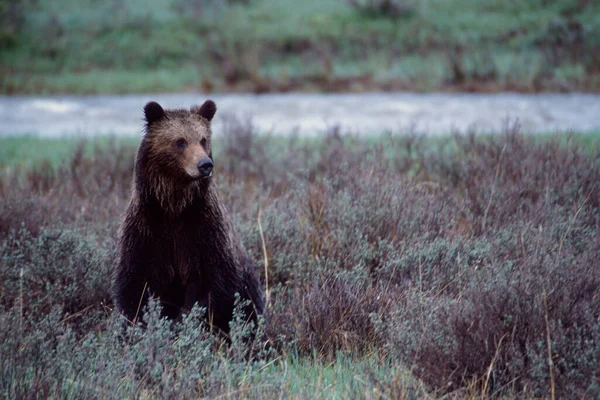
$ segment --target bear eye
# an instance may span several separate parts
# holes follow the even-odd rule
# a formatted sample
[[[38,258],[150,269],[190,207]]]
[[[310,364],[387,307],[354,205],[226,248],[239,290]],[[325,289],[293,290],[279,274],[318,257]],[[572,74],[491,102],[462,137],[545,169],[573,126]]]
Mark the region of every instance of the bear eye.
[[[206,146],[207,142],[206,138],[202,138],[200,141],[200,144],[204,147]]]
[[[186,148],[187,144],[187,141],[183,138],[181,138],[177,140],[176,143],[175,143],[178,148],[182,150]]]

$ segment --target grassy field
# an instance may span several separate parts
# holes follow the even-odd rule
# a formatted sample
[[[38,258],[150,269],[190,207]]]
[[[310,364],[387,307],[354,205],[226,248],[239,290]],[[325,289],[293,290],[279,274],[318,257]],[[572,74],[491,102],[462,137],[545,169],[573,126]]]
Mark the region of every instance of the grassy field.
[[[284,0],[171,0],[167,1],[115,0],[107,2],[64,0],[48,1],[19,0],[0,2],[0,83],[1,93],[119,93],[161,91],[281,91],[450,90],[473,91],[598,91],[600,84],[600,3],[590,0],[390,0],[308,0],[304,1]]]
[[[159,319],[155,304],[147,314],[147,329],[131,328],[124,333],[110,297],[110,276],[114,263],[117,226],[128,201],[136,142],[132,139],[103,138],[97,141],[77,142],[68,139],[0,138],[0,390],[0,397],[111,398],[432,398],[531,397],[594,398],[600,395],[600,138],[590,135],[528,137],[513,131],[496,136],[356,138],[333,135],[306,141],[255,134],[249,127],[238,125],[215,142],[216,182],[244,241],[270,291],[270,305],[262,327],[274,346],[267,351],[258,342],[251,348],[259,357],[248,363],[244,344],[245,327],[234,322],[231,347],[204,331],[197,309],[174,327]],[[262,244],[257,221],[260,215],[268,258],[268,277],[264,271]]]

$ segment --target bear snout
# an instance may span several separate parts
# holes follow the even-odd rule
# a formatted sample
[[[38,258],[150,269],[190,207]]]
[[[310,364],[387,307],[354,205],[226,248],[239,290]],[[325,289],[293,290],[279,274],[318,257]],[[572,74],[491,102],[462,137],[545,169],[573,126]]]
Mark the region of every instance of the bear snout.
[[[213,167],[214,166],[212,160],[209,158],[203,158],[198,162],[197,166],[201,177],[208,177],[212,175]]]

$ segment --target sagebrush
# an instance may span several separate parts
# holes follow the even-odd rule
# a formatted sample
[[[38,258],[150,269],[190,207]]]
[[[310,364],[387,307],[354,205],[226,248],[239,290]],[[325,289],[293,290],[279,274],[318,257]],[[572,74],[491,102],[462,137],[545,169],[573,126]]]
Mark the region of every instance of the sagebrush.
[[[56,168],[44,162],[33,167],[6,167],[0,181],[0,297],[2,334],[0,392],[7,397],[234,397],[329,397],[319,386],[295,387],[286,362],[341,364],[340,357],[369,360],[361,379],[348,378],[340,396],[364,396],[377,390],[383,396],[437,396],[451,392],[457,397],[496,396],[529,396],[591,397],[600,396],[600,235],[600,156],[573,136],[531,138],[511,129],[497,137],[471,135],[437,138],[392,135],[373,140],[332,133],[321,139],[283,138],[257,135],[245,123],[234,123],[215,145],[215,179],[242,237],[270,290],[264,330],[272,346],[256,345],[252,362],[245,351],[244,326],[240,326],[231,347],[205,332],[196,309],[180,323],[172,326],[150,310],[146,331],[134,327],[123,333],[120,317],[113,310],[110,289],[117,225],[129,197],[135,148],[116,145],[97,149],[90,157],[81,149]],[[265,276],[263,243],[259,229],[259,215],[268,263]]]

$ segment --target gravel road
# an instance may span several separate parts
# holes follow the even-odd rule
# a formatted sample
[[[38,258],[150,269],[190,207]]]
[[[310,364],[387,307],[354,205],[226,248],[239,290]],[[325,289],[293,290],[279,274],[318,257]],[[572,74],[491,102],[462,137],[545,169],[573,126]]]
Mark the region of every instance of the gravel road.
[[[317,135],[337,125],[345,132],[364,134],[375,134],[390,131],[399,133],[411,131],[439,134],[455,131],[464,132],[472,129],[487,132],[501,131],[508,121],[518,120],[524,131],[532,133],[562,131],[600,132],[600,95],[584,94],[540,94],[530,95],[510,93],[496,94],[453,94],[379,93],[357,94],[304,94],[298,93],[255,95],[251,94],[227,94],[209,95],[199,93],[153,94],[106,96],[0,96],[0,135],[30,134],[48,137],[66,135],[86,136],[103,134],[136,135],[142,131],[142,107],[150,100],[159,101],[165,108],[186,107],[200,103],[207,98],[215,99],[219,110],[214,126],[216,134],[222,131],[224,116],[231,115],[250,119],[258,131],[279,134]]]

